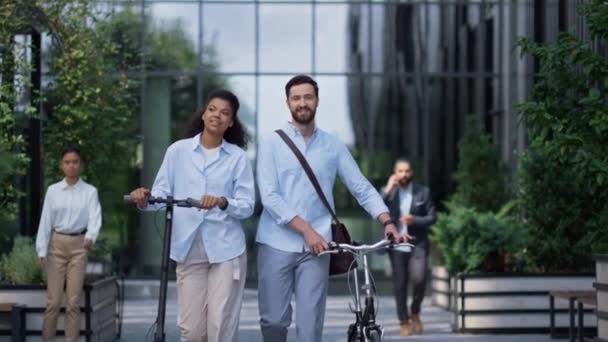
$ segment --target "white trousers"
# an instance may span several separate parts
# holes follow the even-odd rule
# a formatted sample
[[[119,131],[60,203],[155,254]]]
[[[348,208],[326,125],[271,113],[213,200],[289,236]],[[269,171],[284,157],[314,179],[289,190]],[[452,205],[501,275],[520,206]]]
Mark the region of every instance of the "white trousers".
[[[181,334],[180,342],[232,342],[237,341],[238,335],[239,318],[241,309],[243,292],[245,283],[247,258],[246,251],[238,257],[221,263],[211,264],[207,261],[194,263],[179,263],[176,270],[177,280],[178,314],[178,324]]]

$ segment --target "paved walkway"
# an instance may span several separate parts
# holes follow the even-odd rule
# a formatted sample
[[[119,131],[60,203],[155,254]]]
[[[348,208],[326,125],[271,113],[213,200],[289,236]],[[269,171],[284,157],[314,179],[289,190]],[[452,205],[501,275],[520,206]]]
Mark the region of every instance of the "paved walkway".
[[[441,309],[429,305],[430,299],[425,299],[422,315],[422,319],[425,325],[425,334],[420,336],[404,337],[399,336],[399,329],[396,317],[394,300],[390,297],[380,297],[378,320],[384,327],[386,341],[431,341],[435,342],[454,341],[471,341],[480,342],[484,341],[501,342],[548,342],[552,340],[546,335],[476,335],[452,334],[450,328],[450,317],[448,313]],[[136,342],[141,342],[153,341],[154,330],[150,328],[155,319],[157,308],[156,300],[150,300],[135,299],[125,301],[123,328],[121,341]],[[353,318],[348,309],[349,296],[330,296],[328,299],[323,341],[329,342],[346,341],[346,328]],[[246,289],[243,307],[241,313],[241,317],[239,337],[240,342],[262,342],[258,323],[257,294],[254,290]],[[179,341],[178,330],[176,326],[176,299],[170,295],[167,305],[166,328],[166,342]],[[297,342],[295,335],[295,327],[290,327],[288,342]],[[146,333],[150,331],[147,338]]]

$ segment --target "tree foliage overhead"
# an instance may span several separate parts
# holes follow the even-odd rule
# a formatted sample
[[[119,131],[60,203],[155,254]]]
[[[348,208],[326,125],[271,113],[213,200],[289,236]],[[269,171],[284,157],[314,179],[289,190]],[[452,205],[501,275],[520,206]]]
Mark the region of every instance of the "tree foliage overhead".
[[[7,1],[0,2],[0,150],[0,222],[15,219],[17,212],[17,200],[24,194],[15,184],[16,178],[25,174],[29,159],[26,149],[26,143],[22,133],[24,119],[32,114],[32,107],[28,105],[21,105],[19,100],[29,87],[29,81],[28,74],[31,69],[24,52],[31,46],[28,41],[16,39],[17,34],[25,32],[30,25],[26,19],[19,15],[21,9],[17,1]]]
[[[55,44],[50,62],[52,81],[46,91],[52,101],[47,102],[48,118],[44,126],[44,148],[46,180],[50,182],[62,177],[60,171],[52,162],[59,159],[61,150],[66,146],[73,145],[80,147],[86,166],[84,170],[85,177],[94,184],[102,184],[108,175],[116,171],[115,167],[120,164],[118,156],[128,151],[128,140],[135,101],[132,90],[135,85],[115,67],[122,62],[112,58],[120,47],[117,43],[108,39],[108,30],[96,24],[105,20],[105,15],[97,11],[93,2],[88,0],[54,0],[51,7],[45,6],[50,22],[55,28],[58,40],[63,42],[61,46]],[[69,11],[61,10],[68,7]]]

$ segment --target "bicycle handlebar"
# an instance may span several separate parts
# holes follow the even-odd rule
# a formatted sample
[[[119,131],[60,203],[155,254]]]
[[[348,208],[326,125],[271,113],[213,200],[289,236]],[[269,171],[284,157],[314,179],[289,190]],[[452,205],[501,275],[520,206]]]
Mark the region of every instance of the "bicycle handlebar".
[[[330,254],[335,254],[344,252],[359,253],[364,254],[384,249],[388,249],[400,247],[409,247],[413,248],[415,246],[406,242],[399,243],[395,243],[394,241],[383,239],[371,245],[365,244],[358,245],[346,244],[331,242],[329,243],[330,249],[326,251],[319,253],[319,255]]]
[[[192,198],[180,199],[175,199],[168,197],[168,198],[149,196],[147,199],[149,204],[161,204],[174,205],[174,206],[190,208],[193,207],[197,208],[201,208],[200,202],[197,200]],[[123,200],[127,202],[133,202],[129,195],[124,195]]]

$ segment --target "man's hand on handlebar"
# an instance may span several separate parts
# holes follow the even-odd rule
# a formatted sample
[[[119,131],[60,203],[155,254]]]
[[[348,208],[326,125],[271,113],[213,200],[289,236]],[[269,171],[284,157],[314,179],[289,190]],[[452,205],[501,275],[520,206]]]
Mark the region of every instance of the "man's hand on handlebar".
[[[410,241],[414,238],[408,234],[400,234],[397,228],[394,224],[387,224],[384,230],[384,235],[387,240],[393,240],[398,243]]]
[[[318,234],[315,230],[311,228],[304,234],[304,238],[306,243],[310,250],[314,255],[318,255],[322,252],[329,249],[329,247],[327,243],[320,234]]]
[[[130,196],[131,200],[141,209],[145,209],[148,205],[148,198],[150,195],[150,190],[142,187],[132,191],[129,196]]]

